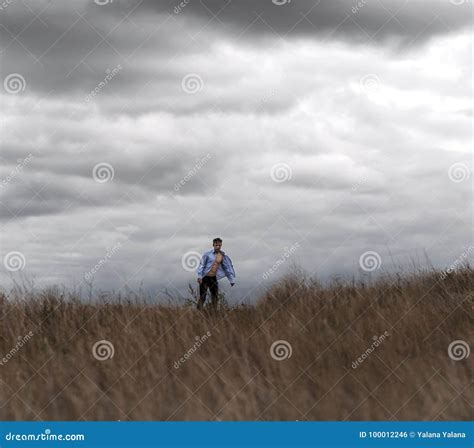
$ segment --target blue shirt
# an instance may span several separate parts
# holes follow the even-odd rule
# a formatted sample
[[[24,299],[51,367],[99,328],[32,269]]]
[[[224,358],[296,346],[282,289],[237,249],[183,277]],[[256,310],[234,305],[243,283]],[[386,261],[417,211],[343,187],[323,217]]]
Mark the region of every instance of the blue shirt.
[[[224,251],[220,251],[224,258],[220,264],[216,273],[216,278],[220,279],[224,277],[227,277],[230,283],[235,283],[235,272],[230,257],[225,254]],[[199,266],[197,270],[197,274],[198,278],[203,278],[210,270],[215,259],[216,255],[213,248],[203,253]]]

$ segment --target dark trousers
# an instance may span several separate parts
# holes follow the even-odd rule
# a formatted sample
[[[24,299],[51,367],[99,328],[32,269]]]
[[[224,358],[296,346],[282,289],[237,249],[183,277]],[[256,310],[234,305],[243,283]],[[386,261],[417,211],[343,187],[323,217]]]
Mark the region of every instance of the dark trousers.
[[[208,277],[210,276],[204,276],[201,283],[199,288],[200,296],[197,306],[198,309],[202,309],[203,306],[206,299],[207,290],[209,289],[211,293],[211,302],[213,307],[217,307],[218,297],[218,282],[216,276]]]

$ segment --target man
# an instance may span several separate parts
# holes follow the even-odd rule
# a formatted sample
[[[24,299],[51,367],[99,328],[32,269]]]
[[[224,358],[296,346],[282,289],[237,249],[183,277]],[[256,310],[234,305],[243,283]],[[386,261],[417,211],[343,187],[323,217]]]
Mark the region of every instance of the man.
[[[214,308],[217,308],[218,294],[218,280],[226,276],[233,287],[235,283],[235,272],[230,257],[221,250],[222,244],[222,238],[215,238],[213,241],[213,249],[206,251],[202,256],[200,264],[197,270],[197,274],[198,278],[200,297],[197,304],[197,308],[201,310],[203,307],[206,297],[207,289],[209,289],[211,293],[211,303]]]

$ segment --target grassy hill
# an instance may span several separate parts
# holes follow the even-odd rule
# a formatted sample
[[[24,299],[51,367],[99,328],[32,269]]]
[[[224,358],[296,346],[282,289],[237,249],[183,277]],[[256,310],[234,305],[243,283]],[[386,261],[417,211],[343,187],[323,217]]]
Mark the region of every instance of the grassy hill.
[[[0,295],[1,419],[88,420],[354,420],[472,419],[473,392],[472,357],[467,357],[474,330],[474,272],[467,267],[452,273],[422,272],[406,276],[388,276],[369,283],[335,281],[326,287],[297,273],[290,274],[271,287],[254,306],[223,306],[216,311],[200,312],[190,306],[153,305],[140,300],[123,298],[113,303],[102,301],[87,303],[56,289],[20,296],[16,293]]]

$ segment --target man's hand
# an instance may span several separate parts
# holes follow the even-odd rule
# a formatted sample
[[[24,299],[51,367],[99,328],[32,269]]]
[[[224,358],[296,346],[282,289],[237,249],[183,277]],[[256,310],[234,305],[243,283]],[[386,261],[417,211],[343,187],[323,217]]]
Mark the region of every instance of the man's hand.
[[[197,280],[199,284],[202,284],[202,278],[198,278]]]

